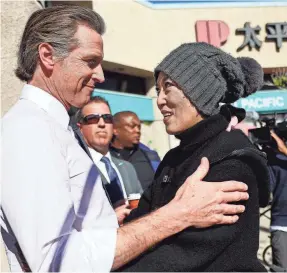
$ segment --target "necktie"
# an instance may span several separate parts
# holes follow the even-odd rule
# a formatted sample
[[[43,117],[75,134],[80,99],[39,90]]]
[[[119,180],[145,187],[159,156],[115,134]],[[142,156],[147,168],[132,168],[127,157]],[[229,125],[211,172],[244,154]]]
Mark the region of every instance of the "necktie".
[[[124,199],[123,193],[119,178],[115,170],[112,166],[110,161],[109,158],[104,156],[101,160],[105,165],[110,181],[110,183],[106,185],[106,188],[112,203],[113,204],[114,204],[118,201]]]
[[[82,149],[84,150],[91,159],[93,162],[93,159],[90,153],[87,145],[84,140],[79,128],[78,128],[76,124],[71,121],[73,120],[70,120],[69,127],[71,127],[73,131],[74,135],[74,136],[77,140]],[[103,188],[110,203],[111,203],[111,201],[108,194],[107,190],[104,184],[102,182]]]

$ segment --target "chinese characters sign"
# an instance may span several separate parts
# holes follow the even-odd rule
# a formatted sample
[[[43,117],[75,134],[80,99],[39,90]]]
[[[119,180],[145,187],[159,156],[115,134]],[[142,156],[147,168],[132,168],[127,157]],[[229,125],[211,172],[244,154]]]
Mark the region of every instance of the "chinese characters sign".
[[[220,47],[223,43],[227,41],[229,33],[229,29],[227,24],[222,21],[197,21],[195,26],[196,30],[196,36],[198,42],[206,42],[218,47]],[[264,42],[258,37],[262,29],[260,25],[252,26],[250,22],[246,22],[242,28],[236,28],[236,35],[243,35],[243,41],[241,45],[237,48],[238,52],[247,46],[250,50],[255,49],[259,50]],[[277,51],[281,51],[280,50],[283,45],[283,42],[287,42],[287,22],[277,22],[275,23],[267,23],[265,26],[265,30],[266,34],[265,41],[274,42],[276,47]]]
[[[236,29],[236,33],[239,34],[243,34],[244,36],[244,41],[238,49],[238,50],[242,50],[244,47],[249,46],[249,49],[255,48],[259,49],[261,47],[262,43],[263,42],[259,40],[257,36],[260,32],[261,31],[261,27],[259,26],[252,28],[249,22],[248,22],[246,23],[245,23],[243,28],[240,28]]]
[[[270,23],[266,24],[266,28],[267,34],[266,39],[269,40],[273,40],[277,43],[276,44],[277,49],[280,49],[282,46],[282,42],[287,40],[287,22],[283,22],[285,23]]]

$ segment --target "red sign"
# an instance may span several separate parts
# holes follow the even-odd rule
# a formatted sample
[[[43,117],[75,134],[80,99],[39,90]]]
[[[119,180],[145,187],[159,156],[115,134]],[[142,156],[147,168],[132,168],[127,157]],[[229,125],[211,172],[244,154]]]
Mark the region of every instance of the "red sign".
[[[217,20],[202,20],[200,21],[196,21],[196,27],[195,25],[197,42],[204,42],[208,43],[217,47],[219,47],[225,43],[226,42],[229,35],[229,28],[227,24],[225,22]]]

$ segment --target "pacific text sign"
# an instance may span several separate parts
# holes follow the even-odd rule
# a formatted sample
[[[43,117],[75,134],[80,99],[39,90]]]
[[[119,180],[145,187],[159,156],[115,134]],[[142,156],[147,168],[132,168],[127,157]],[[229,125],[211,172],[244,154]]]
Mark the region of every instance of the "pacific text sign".
[[[237,107],[243,108],[247,111],[268,112],[287,112],[287,90],[284,90],[280,91],[260,91],[246,98],[242,98],[233,104]]]

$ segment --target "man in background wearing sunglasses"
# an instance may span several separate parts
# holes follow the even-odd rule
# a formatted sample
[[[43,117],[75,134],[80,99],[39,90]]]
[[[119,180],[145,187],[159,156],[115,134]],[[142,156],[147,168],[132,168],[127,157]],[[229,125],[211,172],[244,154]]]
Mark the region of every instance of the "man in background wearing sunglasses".
[[[103,97],[95,96],[81,110],[78,125],[86,143],[88,146],[88,153],[100,171],[101,177],[117,216],[119,224],[122,224],[125,217],[129,214],[130,210],[127,205],[126,202],[128,195],[134,193],[141,193],[143,191],[135,170],[131,163],[111,156],[109,151],[109,147],[113,134],[113,118],[108,101],[106,101]]]

